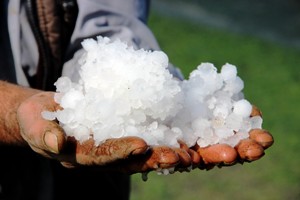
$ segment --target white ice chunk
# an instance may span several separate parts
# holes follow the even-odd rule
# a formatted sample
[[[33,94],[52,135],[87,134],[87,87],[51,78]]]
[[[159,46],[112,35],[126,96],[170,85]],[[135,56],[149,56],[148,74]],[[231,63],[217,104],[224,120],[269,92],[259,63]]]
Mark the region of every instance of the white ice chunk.
[[[57,119],[60,122],[64,124],[67,124],[72,123],[72,122],[74,118],[74,111],[71,109],[65,108],[67,109],[61,110],[56,111]]]
[[[54,120],[56,117],[56,113],[55,112],[47,111],[42,111],[41,114],[44,119],[49,120]]]
[[[247,100],[243,99],[242,100],[235,102],[233,106],[233,111],[234,113],[243,117],[249,117],[251,113],[252,109],[252,105]]]
[[[83,99],[84,98],[84,94],[83,96],[82,92],[78,91],[74,89],[71,89],[71,90],[64,94],[65,95],[61,97],[61,101],[60,103],[61,107],[66,108],[76,108],[76,106],[77,102]]]
[[[56,87],[56,91],[59,92],[64,92],[62,93],[69,91],[72,87],[72,83],[70,79],[71,78],[65,77],[60,77],[54,84]]]
[[[229,92],[233,94],[235,94],[241,92],[244,87],[244,83],[242,79],[239,77],[234,78],[236,79],[231,80],[231,79],[227,81],[225,86],[224,90]]]
[[[251,128],[254,129],[262,129],[262,127],[263,119],[259,116],[255,116],[250,118]]]
[[[237,72],[236,66],[226,63],[226,64],[222,66],[221,71],[221,75],[224,81],[232,80],[236,78]]]
[[[240,141],[249,137],[249,134],[246,132],[237,132],[237,133],[227,138],[224,138],[220,140],[220,143],[224,143],[229,145],[233,147],[235,147]]]

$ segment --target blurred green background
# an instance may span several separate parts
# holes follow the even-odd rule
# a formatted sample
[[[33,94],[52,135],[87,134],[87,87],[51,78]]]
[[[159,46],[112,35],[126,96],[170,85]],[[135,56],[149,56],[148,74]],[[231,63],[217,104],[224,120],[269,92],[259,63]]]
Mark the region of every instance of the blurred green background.
[[[262,126],[273,134],[275,141],[274,145],[266,151],[266,155],[257,161],[220,169],[216,168],[209,171],[195,170],[189,173],[178,173],[166,176],[161,176],[153,172],[149,174],[149,178],[147,182],[142,181],[141,174],[132,175],[132,200],[151,200],[170,199],[174,200],[215,199],[260,199],[265,200],[300,199],[300,157],[299,153],[300,137],[300,69],[300,48],[297,42],[299,38],[296,34],[300,29],[296,29],[300,20],[294,16],[290,22],[293,28],[272,28],[279,18],[261,19],[267,22],[257,21],[259,16],[253,16],[253,23],[243,24],[241,20],[240,24],[231,25],[219,23],[200,23],[201,19],[186,17],[180,12],[164,10],[164,6],[178,3],[182,11],[187,5],[195,10],[185,12],[189,14],[197,10],[197,6],[201,5],[201,1],[172,1],[164,0],[163,4],[153,3],[155,8],[151,12],[149,24],[164,52],[168,54],[170,61],[181,69],[185,77],[202,62],[213,62],[218,69],[227,62],[236,65],[238,69],[238,74],[245,82],[244,94],[246,99],[256,105],[262,110],[264,122]],[[219,9],[219,19],[229,19],[225,5],[207,5],[206,10],[202,7],[197,11],[204,12],[213,11]],[[232,14],[232,21],[242,19],[237,15]],[[278,20],[278,26],[282,26],[284,22]],[[272,1],[269,1],[269,6],[272,7]],[[268,11],[263,9],[262,15]],[[259,24],[255,28],[255,20]],[[291,6],[292,10],[299,7]],[[205,22],[208,15],[202,19]],[[274,20],[268,24],[267,20]],[[266,34],[267,30],[273,34]],[[291,10],[290,15],[294,14]],[[235,1],[226,1],[230,3]]]

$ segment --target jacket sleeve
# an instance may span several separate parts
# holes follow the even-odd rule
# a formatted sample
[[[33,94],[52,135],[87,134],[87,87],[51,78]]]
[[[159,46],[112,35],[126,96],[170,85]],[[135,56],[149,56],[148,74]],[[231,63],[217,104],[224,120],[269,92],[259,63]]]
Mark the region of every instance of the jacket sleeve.
[[[146,24],[149,7],[149,0],[77,0],[79,12],[74,30],[71,38],[71,42],[68,50],[68,54],[73,56],[72,59],[65,63],[63,71],[64,76],[74,77],[78,76],[78,66],[77,61],[84,50],[80,50],[82,40],[86,38],[94,38],[99,35],[109,37],[113,40],[117,38],[136,48],[143,48],[149,50],[159,50],[160,48],[153,34]],[[170,72],[179,77],[181,77],[181,73],[170,65]]]

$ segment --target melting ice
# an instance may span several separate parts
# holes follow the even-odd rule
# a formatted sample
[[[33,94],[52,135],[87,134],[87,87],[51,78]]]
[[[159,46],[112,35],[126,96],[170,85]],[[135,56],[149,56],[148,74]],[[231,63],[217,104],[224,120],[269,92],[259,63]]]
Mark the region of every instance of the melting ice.
[[[177,140],[184,140],[190,147],[196,143],[203,147],[218,143],[226,143],[234,147],[240,140],[248,137],[248,132],[253,128],[261,127],[263,120],[259,117],[250,118],[252,106],[244,97],[242,91],[244,84],[241,78],[237,76],[237,68],[233,65],[226,63],[218,74],[216,67],[210,63],[201,63],[190,75],[189,79],[180,81],[172,76],[167,69],[169,61],[167,55],[161,51],[134,50],[133,48],[118,40],[112,41],[108,38],[98,37],[97,40],[89,39],[83,41],[82,45],[85,51],[78,63],[81,67],[76,80],[69,77],[60,77],[55,84],[57,91],[54,99],[64,109],[56,112],[43,111],[43,118],[51,120],[57,119],[68,136],[72,136],[81,142],[88,139],[92,138],[99,144],[109,138],[117,138],[127,136],[140,136],[150,145],[163,145],[178,146]]]

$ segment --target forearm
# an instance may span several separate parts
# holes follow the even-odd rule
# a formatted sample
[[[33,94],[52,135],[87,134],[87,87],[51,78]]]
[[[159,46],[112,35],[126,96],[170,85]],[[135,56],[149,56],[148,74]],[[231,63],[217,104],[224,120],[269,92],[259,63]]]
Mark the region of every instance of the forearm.
[[[17,119],[17,110],[21,102],[22,102],[29,97],[39,92],[40,91],[36,90],[16,85],[8,83],[9,82],[0,81],[0,144],[21,145],[25,144],[25,142],[20,134],[20,130]]]

